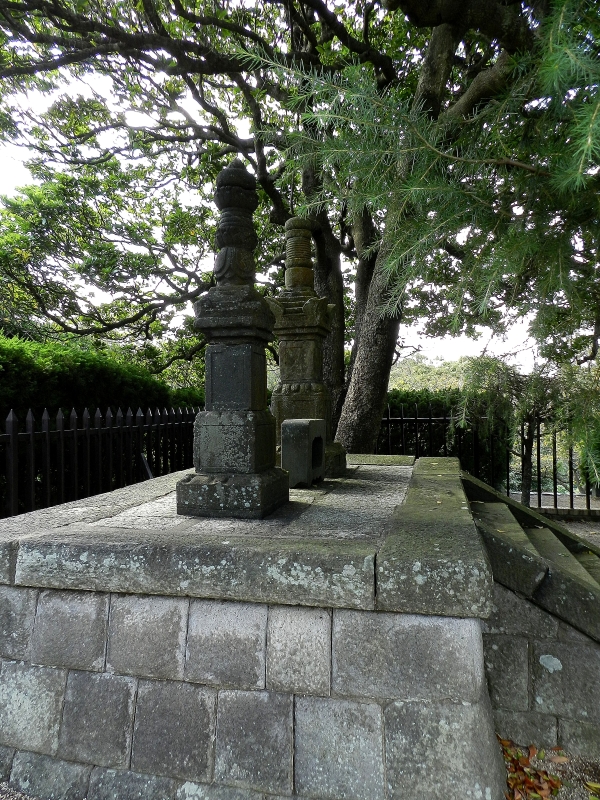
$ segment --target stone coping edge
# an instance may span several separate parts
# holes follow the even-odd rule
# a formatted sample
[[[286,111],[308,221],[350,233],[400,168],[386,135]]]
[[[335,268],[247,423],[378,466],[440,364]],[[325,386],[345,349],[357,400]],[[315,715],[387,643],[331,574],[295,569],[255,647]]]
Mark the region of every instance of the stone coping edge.
[[[377,466],[393,466],[410,467],[414,465],[416,457],[412,456],[383,455],[365,454],[346,454],[346,462],[348,466],[358,466],[362,465]]]
[[[492,610],[493,577],[491,567],[481,538],[475,526],[460,478],[460,465],[457,458],[421,458],[416,462],[404,503],[396,509],[389,533],[377,556],[377,610],[459,617],[487,618]]]
[[[265,603],[385,611],[469,618],[486,618],[491,610],[492,572],[462,489],[457,459],[420,459],[416,464],[404,503],[398,506],[389,521],[383,544],[353,540],[205,536],[200,541],[185,535],[165,539],[158,531],[145,531],[145,538],[130,539],[123,531],[104,529],[103,538],[91,540],[89,531],[72,525],[67,529],[41,530],[0,542],[0,583],[29,587],[149,595],[165,595]]]

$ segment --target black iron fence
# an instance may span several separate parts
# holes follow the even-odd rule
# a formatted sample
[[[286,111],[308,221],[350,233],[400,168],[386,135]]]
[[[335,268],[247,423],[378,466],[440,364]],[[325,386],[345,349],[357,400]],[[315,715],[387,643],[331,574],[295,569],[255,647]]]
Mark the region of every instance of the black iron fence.
[[[93,417],[86,408],[79,417],[74,410],[66,417],[61,410],[52,418],[45,410],[38,423],[30,411],[22,423],[12,411],[6,419],[5,433],[0,433],[0,518],[90,496],[193,466],[193,424],[198,409],[133,411],[101,414],[98,408]],[[377,447],[379,453],[440,457],[457,456],[463,469],[516,499],[530,499],[531,506],[562,508],[600,508],[592,487],[580,469],[572,446],[551,427],[537,420],[532,437],[527,437],[524,426],[515,438],[503,421],[478,428],[474,425],[456,426],[449,415],[433,416],[431,409],[401,406],[399,416],[392,417],[389,408],[383,420]]]
[[[6,420],[5,433],[0,433],[0,457],[5,465],[4,472],[0,471],[0,516],[4,517],[87,497],[193,466],[193,424],[198,408],[141,412],[139,408],[135,416],[130,408],[124,413],[119,408],[114,415],[110,409],[103,415],[98,408],[92,417],[86,408],[79,418],[74,408],[67,418],[61,410],[52,418],[45,409],[38,424],[30,410],[22,425],[12,410]]]
[[[454,456],[459,458],[462,468],[499,490],[520,500],[526,501],[528,496],[530,506],[590,510],[595,504],[594,490],[580,468],[577,456],[567,438],[539,420],[534,421],[532,436],[528,440],[524,424],[516,437],[507,424],[501,420],[489,425],[458,427],[449,415],[434,416],[430,408],[401,406],[399,415],[392,418],[389,406],[383,419],[377,446],[377,453],[433,457]]]

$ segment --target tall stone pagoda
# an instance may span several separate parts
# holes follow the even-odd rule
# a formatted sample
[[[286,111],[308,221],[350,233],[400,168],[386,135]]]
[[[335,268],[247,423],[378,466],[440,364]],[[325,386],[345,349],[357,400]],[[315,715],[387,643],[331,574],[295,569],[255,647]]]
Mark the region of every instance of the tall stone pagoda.
[[[235,160],[217,176],[215,202],[221,214],[216,240],[219,249],[214,266],[215,286],[195,304],[196,326],[207,337],[205,408],[196,418],[194,436],[194,458],[195,474],[188,475],[177,484],[177,510],[180,514],[213,517],[261,518],[289,499],[288,473],[275,466],[276,452],[276,422],[268,409],[265,346],[273,337],[274,317],[267,304],[255,288],[255,263],[253,253],[258,241],[253,223],[253,214],[258,204],[255,179],[239,160]]]
[[[328,305],[327,298],[319,298],[314,289],[314,273],[311,250],[314,223],[308,219],[296,217],[287,221],[285,226],[286,246],[285,288],[276,299],[266,298],[276,319],[274,331],[279,340],[280,381],[273,392],[271,406],[276,422],[278,448],[281,440],[281,423],[287,419],[322,419],[326,420],[325,473],[326,477],[340,477],[346,473],[346,455],[342,445],[333,441],[331,421],[331,403],[330,392],[323,380],[323,341],[330,331],[330,317],[333,306]]]

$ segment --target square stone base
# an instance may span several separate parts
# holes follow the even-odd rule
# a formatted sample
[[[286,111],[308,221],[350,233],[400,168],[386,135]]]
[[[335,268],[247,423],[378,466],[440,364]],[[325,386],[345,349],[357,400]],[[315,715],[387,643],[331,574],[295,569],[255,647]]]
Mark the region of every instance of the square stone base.
[[[257,474],[189,474],[176,485],[177,507],[177,514],[206,517],[263,518],[284,503],[289,501],[289,484],[288,473],[280,468],[275,467]]]
[[[346,451],[340,443],[336,442],[331,442],[325,446],[325,456],[324,473],[325,477],[343,477],[346,473]]]

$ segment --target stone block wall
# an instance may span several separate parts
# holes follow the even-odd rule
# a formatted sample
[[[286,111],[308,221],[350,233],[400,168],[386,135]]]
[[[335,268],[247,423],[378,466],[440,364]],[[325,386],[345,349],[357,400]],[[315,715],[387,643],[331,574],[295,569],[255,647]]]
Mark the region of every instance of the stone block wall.
[[[484,673],[481,629],[479,620],[168,597],[34,589],[0,586],[0,776],[17,788],[47,800],[257,800],[289,797],[340,800],[405,800],[409,797],[502,799],[503,788]],[[435,789],[435,774],[443,775],[444,789]],[[492,682],[493,691],[501,693],[501,684]]]
[[[494,609],[492,617],[483,623],[486,673],[497,731],[502,736],[526,745],[561,746],[573,753],[597,758],[600,751],[600,644],[497,583],[494,587]]]

